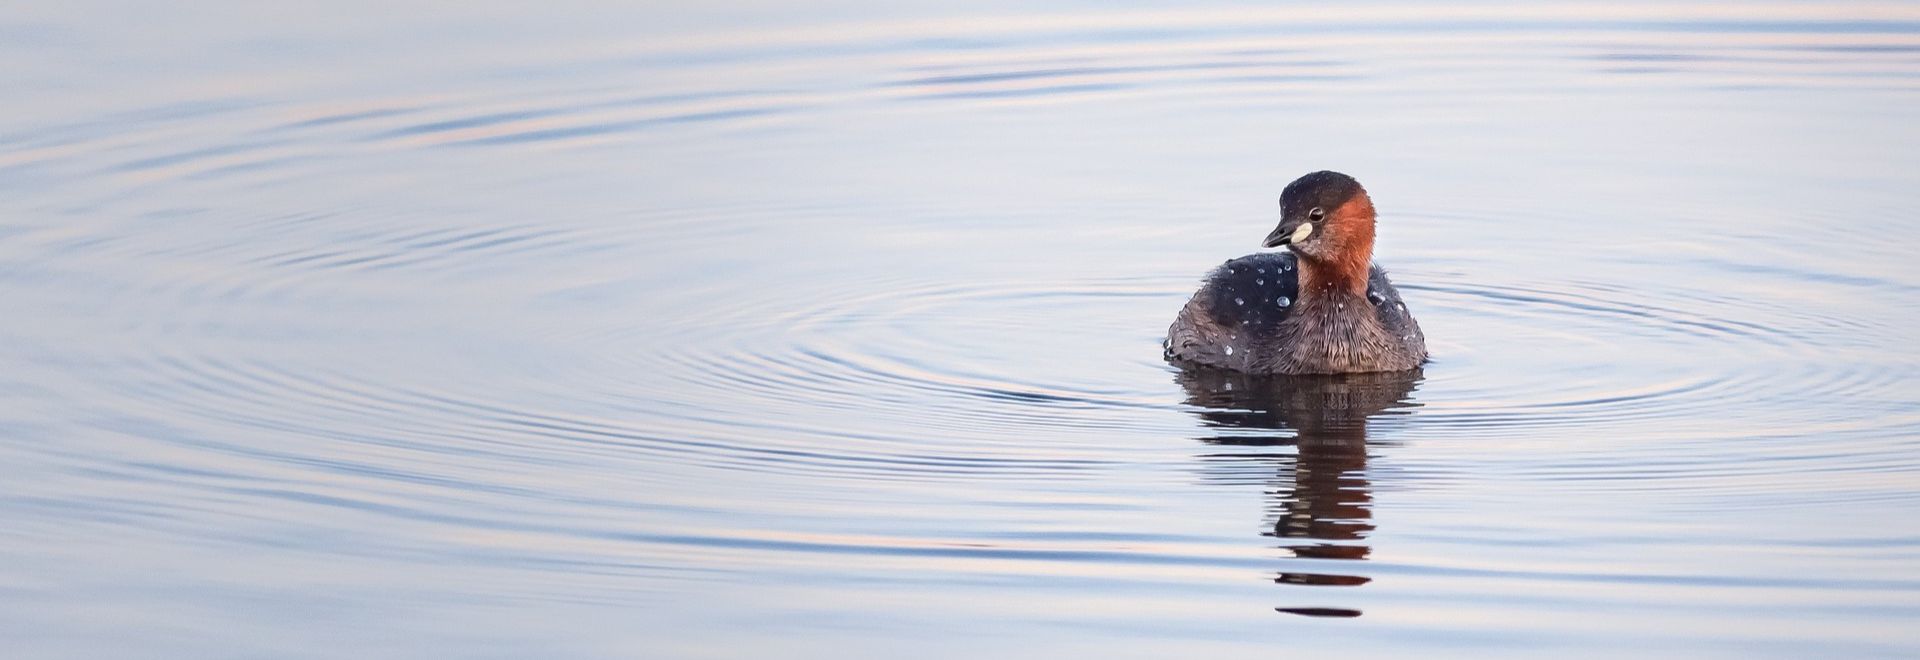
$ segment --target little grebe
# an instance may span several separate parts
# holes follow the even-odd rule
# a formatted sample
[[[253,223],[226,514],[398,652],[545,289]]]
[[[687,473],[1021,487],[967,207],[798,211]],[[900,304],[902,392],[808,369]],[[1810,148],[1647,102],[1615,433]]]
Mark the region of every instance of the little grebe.
[[[1420,366],[1427,358],[1423,333],[1383,271],[1370,263],[1376,215],[1368,194],[1356,180],[1339,172],[1323,171],[1304,175],[1287,186],[1281,195],[1282,222],[1264,241],[1263,247],[1287,246],[1290,251],[1255,254],[1231,260],[1212,271],[1169,328],[1165,348],[1167,357],[1182,362],[1255,374],[1326,374],[1409,370]]]

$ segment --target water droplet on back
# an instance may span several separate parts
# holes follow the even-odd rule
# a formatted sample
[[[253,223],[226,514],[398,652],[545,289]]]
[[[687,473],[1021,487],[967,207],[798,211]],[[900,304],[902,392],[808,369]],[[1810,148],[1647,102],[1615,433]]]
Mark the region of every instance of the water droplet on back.
[[[1276,305],[1283,308],[1289,307],[1292,301],[1286,296],[1280,296],[1275,299]]]
[[[1226,355],[1231,356],[1234,352],[1234,348],[1231,346],[1226,346],[1224,351]]]
[[[1244,305],[1245,302],[1243,298],[1236,297],[1235,300],[1236,305]]]

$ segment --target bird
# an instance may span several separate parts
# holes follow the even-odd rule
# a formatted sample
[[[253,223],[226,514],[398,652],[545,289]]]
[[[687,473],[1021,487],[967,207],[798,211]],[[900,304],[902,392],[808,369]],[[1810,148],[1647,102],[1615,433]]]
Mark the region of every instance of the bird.
[[[1366,189],[1350,175],[1319,170],[1300,177],[1282,189],[1280,224],[1263,240],[1262,247],[1286,247],[1282,252],[1261,252],[1229,260],[1210,272],[1170,325],[1164,344],[1165,357],[1176,364],[1220,369],[1257,375],[1299,375],[1402,371],[1418,368],[1429,359],[1423,332],[1383,270],[1371,262],[1377,214]]]

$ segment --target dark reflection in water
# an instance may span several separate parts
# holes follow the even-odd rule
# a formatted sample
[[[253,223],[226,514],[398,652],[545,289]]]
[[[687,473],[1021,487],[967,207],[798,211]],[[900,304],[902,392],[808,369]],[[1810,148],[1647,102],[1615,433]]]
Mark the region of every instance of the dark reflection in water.
[[[1294,448],[1294,453],[1208,454],[1207,459],[1254,460],[1274,472],[1266,535],[1286,540],[1280,548],[1296,559],[1353,562],[1366,559],[1372,550],[1365,541],[1372,531],[1372,490],[1367,475],[1369,418],[1417,407],[1409,398],[1423,377],[1421,371],[1301,377],[1258,377],[1214,370],[1186,370],[1176,376],[1207,427],[1221,432],[1198,439],[1211,446]],[[1372,578],[1355,573],[1358,567],[1331,564],[1325,570],[1280,572],[1274,582],[1284,585],[1355,587],[1367,584]],[[1358,617],[1362,612],[1349,608],[1314,606],[1280,606],[1279,612],[1322,617]]]
[[[90,2],[14,2],[0,18],[0,601],[3,658],[242,657],[836,658],[1417,656],[1920,657],[1920,274],[1910,254],[1920,235],[1920,3],[1343,3],[1342,7],[1122,6],[1136,3],[568,2],[566,12],[527,3],[212,3],[136,11]],[[1377,256],[1418,314],[1437,361],[1423,375],[1262,382],[1225,374],[1169,374],[1156,343],[1202,273],[1272,229],[1281,186],[1321,167],[1360,175],[1381,206]]]

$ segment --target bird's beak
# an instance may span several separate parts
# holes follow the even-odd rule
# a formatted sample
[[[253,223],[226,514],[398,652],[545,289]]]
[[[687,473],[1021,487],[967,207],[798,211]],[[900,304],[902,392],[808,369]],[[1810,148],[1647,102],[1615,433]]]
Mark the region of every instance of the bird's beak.
[[[1276,247],[1289,244],[1297,244],[1308,238],[1315,231],[1311,222],[1302,222],[1290,229],[1284,224],[1274,230],[1263,242],[1263,247]]]

